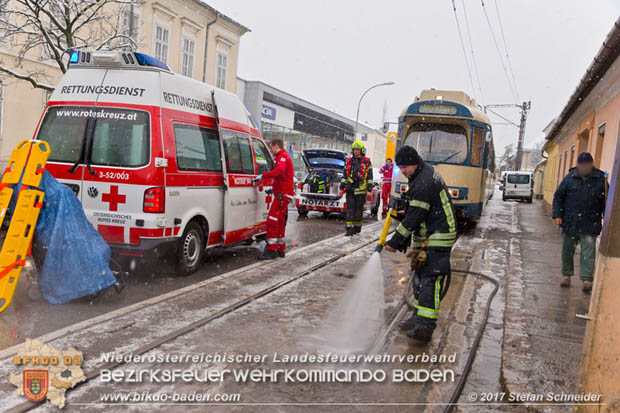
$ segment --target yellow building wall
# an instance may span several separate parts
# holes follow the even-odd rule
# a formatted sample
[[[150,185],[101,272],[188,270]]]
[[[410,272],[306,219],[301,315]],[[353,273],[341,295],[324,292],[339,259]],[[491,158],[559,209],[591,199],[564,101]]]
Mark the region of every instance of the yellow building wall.
[[[548,156],[545,168],[543,188],[543,203],[547,208],[552,204],[554,192],[555,192],[559,165],[558,164],[558,145],[551,142],[546,145],[545,150]]]

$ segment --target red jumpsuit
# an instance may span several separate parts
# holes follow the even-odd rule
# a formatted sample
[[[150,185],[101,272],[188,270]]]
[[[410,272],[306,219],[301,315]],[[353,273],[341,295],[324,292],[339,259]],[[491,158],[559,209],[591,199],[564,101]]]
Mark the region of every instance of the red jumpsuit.
[[[283,149],[274,155],[275,161],[275,165],[272,170],[262,174],[263,179],[273,178],[273,182],[272,187],[274,195],[268,214],[266,227],[267,235],[267,249],[274,251],[285,251],[285,231],[288,208],[288,204],[294,197],[294,170],[292,162],[286,151]]]
[[[382,174],[383,178],[382,192],[381,193],[383,205],[382,210],[383,214],[386,214],[389,208],[390,196],[391,190],[391,186],[393,170],[393,164],[389,165],[386,163],[380,168],[379,173]]]

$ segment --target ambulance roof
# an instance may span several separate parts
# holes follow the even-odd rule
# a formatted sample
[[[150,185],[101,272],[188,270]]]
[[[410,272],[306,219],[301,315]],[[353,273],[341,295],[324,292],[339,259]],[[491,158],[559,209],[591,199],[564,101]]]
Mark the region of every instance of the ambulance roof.
[[[213,93],[216,99],[219,118],[242,124],[256,129],[256,125],[239,97],[229,92],[187,77],[172,73],[163,63],[147,55],[133,52],[86,52],[80,51],[77,55],[73,54],[71,58],[73,62],[57,86],[50,99],[50,103],[61,102],[68,104],[80,104],[91,105],[95,103],[134,105],[138,107],[155,106],[215,118]]]

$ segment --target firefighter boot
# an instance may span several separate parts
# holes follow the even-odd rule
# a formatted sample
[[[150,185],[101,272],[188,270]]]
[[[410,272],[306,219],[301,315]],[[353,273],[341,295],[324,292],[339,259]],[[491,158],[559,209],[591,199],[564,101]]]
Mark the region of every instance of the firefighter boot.
[[[409,318],[403,321],[399,324],[399,328],[404,331],[414,330],[415,326],[416,310],[414,310],[413,315]]]
[[[422,329],[416,328],[418,329],[413,329],[409,331],[408,331],[407,335],[408,337],[421,342],[426,343],[427,343],[431,341],[433,332],[430,330]]]
[[[354,235],[354,228],[352,227],[346,227],[346,231],[345,236],[349,237],[350,236]]]
[[[277,258],[278,256],[277,252],[273,250],[271,250],[265,249],[262,255],[260,256],[259,257],[260,260],[273,260]]]
[[[358,234],[362,231],[361,230],[362,226],[360,225],[356,225],[354,226],[353,235]]]

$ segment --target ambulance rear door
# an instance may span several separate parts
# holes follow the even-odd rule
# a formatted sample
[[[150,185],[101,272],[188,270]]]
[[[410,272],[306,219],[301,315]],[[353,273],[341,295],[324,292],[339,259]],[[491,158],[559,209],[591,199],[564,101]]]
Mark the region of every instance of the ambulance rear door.
[[[159,99],[160,72],[149,70],[111,69],[107,70],[92,116],[94,122],[86,147],[82,202],[87,217],[103,237],[109,243],[139,244],[141,238],[156,238],[170,235],[173,224],[167,221],[165,215],[165,180],[164,169],[160,163],[163,156]]]
[[[91,89],[82,86],[90,85],[95,86],[101,86],[106,73],[106,69],[84,68],[75,67],[71,69],[60,81],[50,99],[37,131],[36,139],[47,141],[51,150],[46,168],[58,181],[70,187],[81,201],[86,195],[83,186],[83,178],[86,168],[84,160],[88,137],[92,131],[94,120],[91,115],[94,111],[94,103],[97,99],[97,94]]]
[[[248,120],[246,115],[245,108],[235,95],[216,89],[211,92],[215,109],[220,139],[224,180],[226,186],[223,211],[224,233],[224,245],[230,245],[250,238],[260,231],[260,226],[256,219],[256,211],[264,207],[264,197],[259,197],[259,189],[251,181],[256,176],[252,146],[250,141]]]

